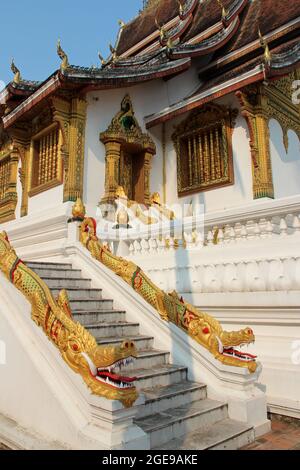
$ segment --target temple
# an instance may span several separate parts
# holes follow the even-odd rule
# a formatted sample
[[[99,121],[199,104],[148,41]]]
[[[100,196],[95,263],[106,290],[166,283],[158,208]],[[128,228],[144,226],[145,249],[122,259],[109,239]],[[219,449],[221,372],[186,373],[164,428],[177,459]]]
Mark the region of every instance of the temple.
[[[300,3],[280,0],[145,0],[137,17],[126,24],[119,20],[120,30],[107,58],[99,54],[99,66],[88,68],[71,64],[71,51],[64,51],[63,40],[57,44],[58,67],[43,83],[24,79],[16,63],[11,64],[12,80],[0,94],[0,311],[0,441],[12,448],[133,449],[239,449],[270,430],[269,417],[276,414],[300,419],[300,77]]]

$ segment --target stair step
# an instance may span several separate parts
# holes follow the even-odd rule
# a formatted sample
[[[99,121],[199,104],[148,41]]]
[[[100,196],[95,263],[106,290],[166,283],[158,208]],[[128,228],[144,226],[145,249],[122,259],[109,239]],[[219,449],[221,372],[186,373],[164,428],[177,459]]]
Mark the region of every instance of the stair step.
[[[122,367],[122,372],[127,371],[131,373],[134,369],[150,369],[155,367],[162,366],[169,364],[169,357],[170,353],[168,351],[150,350],[143,351],[139,351],[137,359],[131,364],[123,368]]]
[[[203,400],[207,398],[207,389],[206,385],[187,381],[181,383],[173,384],[166,387],[155,387],[151,389],[144,389],[143,393],[146,399],[145,405],[141,407],[136,418],[141,418],[162,412],[171,408],[177,408],[199,400]]]
[[[201,431],[214,424],[227,418],[228,416],[227,405],[218,401],[207,399],[176,408],[171,408],[161,413],[156,414],[143,418],[135,420],[135,424],[142,428],[150,437],[151,449],[160,446],[170,441],[181,437],[196,430]]]
[[[24,261],[25,264],[33,270],[37,268],[46,269],[55,269],[53,268],[60,269],[72,269],[72,264],[70,263],[58,263],[52,262],[33,262],[29,261],[29,262]]]
[[[76,300],[71,300],[70,303],[72,311],[75,310],[84,310],[88,311],[95,310],[112,310],[113,308],[113,300],[107,299],[96,300],[94,299],[81,299]]]
[[[196,430],[191,433],[186,434],[180,438],[170,440],[162,446],[158,446],[155,450],[237,450],[254,441],[254,431],[252,427],[242,423],[228,419],[225,419],[203,430]]]
[[[87,311],[73,310],[73,316],[75,320],[80,322],[84,326],[91,324],[96,324],[118,322],[126,322],[126,312],[124,311],[113,310],[109,310]]]
[[[153,342],[154,338],[149,336],[137,335],[139,336],[131,336],[130,338],[135,344],[138,351],[143,350],[148,350],[153,349]],[[129,338],[125,337],[118,337],[120,338],[112,337],[109,337],[105,338],[97,338],[97,341],[99,345],[115,345],[113,346],[119,345]]]
[[[135,369],[131,370],[130,375],[136,378],[136,386],[138,390],[142,390],[148,388],[153,388],[156,386],[166,386],[177,383],[184,382],[187,380],[187,367],[171,364],[166,364],[160,366],[154,367],[150,369]]]
[[[94,336],[98,338],[110,336],[121,337],[127,336],[130,339],[132,335],[134,336],[139,334],[139,323],[134,323],[121,322],[119,323],[98,323],[90,325],[85,325],[85,328]]]
[[[35,273],[40,277],[43,278],[50,278],[48,277],[59,279],[77,279],[81,277],[81,270],[73,269],[67,269],[47,268],[38,267],[36,268],[32,268]]]
[[[91,280],[78,277],[79,278],[70,279],[51,277],[43,277],[42,275],[41,279],[47,284],[50,289],[56,289],[60,290],[64,288],[65,289],[73,288],[86,289],[90,289],[91,287]]]
[[[74,287],[72,288],[66,288],[70,301],[79,300],[102,300],[102,289],[82,289]],[[51,288],[52,295],[56,298],[61,290],[62,289],[59,289]]]

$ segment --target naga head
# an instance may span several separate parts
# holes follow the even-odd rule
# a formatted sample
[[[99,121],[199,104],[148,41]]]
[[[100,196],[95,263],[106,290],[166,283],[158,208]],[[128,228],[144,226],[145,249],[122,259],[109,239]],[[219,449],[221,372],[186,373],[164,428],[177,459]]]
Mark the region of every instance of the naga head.
[[[257,365],[256,360],[257,356],[244,352],[241,348],[249,345],[255,342],[255,337],[253,331],[250,327],[237,331],[231,332],[224,331],[218,321],[206,314],[200,314],[195,309],[192,315],[194,318],[188,323],[188,332],[196,341],[202,345],[212,353],[213,353],[216,359],[227,365],[242,367],[246,367],[252,373],[256,371]]]
[[[131,407],[138,397],[138,394],[135,385],[136,378],[121,375],[121,368],[127,366],[133,362],[137,356],[137,351],[134,343],[130,340],[125,340],[120,346],[101,346],[97,345],[96,341],[80,324],[76,324],[78,330],[77,334],[67,339],[67,343],[63,357],[73,370],[80,374],[92,392],[97,395],[102,396],[110,400],[120,400],[125,407]]]

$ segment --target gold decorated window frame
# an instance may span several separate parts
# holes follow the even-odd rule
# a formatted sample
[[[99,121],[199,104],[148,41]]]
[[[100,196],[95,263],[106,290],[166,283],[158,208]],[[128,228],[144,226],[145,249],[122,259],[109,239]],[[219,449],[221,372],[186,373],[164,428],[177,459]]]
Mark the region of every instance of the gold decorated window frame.
[[[12,153],[9,151],[0,152],[0,165],[7,160],[8,168],[8,172],[6,184],[4,189],[0,195],[0,222],[4,223],[15,219],[15,212],[18,198],[16,189],[17,183],[17,171],[18,159],[12,157]]]
[[[175,132],[172,136],[177,156],[177,174],[178,196],[183,197],[188,195],[216,189],[234,184],[233,148],[232,147],[232,134],[234,126],[234,122],[237,112],[228,108],[218,105],[210,105],[198,111],[194,111],[185,121],[178,126]],[[221,151],[220,144],[222,145],[222,154],[217,155],[217,150],[209,153],[205,145],[205,137],[202,143],[202,135],[214,133],[218,131],[218,140],[219,152]],[[186,141],[193,142],[198,139],[201,134],[202,156],[199,156],[200,150],[200,140],[195,144],[187,144]],[[188,184],[184,184],[187,177],[182,174],[188,166],[189,180]],[[209,136],[208,141],[208,146],[210,150],[214,142]],[[204,173],[209,174],[209,177],[201,179]],[[184,163],[182,158],[186,158],[189,160]],[[197,158],[192,157],[193,151]],[[216,161],[219,160],[217,169]],[[199,170],[202,163],[202,171]],[[191,152],[191,145],[193,148]]]
[[[29,177],[29,190],[28,194],[30,198],[55,187],[60,186],[63,182],[63,161],[61,148],[63,143],[63,137],[61,129],[58,123],[55,122],[32,137],[31,141],[30,150]],[[55,131],[56,130],[58,131],[57,152],[56,174],[55,178],[48,180],[44,183],[40,184],[36,184],[35,180],[36,176],[37,167],[36,156],[36,146],[39,141],[43,138]]]

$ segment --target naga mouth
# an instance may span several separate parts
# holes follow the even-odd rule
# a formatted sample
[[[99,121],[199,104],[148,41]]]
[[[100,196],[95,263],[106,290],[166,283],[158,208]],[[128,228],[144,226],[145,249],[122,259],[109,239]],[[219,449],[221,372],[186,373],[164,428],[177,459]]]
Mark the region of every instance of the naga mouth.
[[[225,356],[235,358],[241,361],[247,362],[251,362],[256,361],[257,357],[258,356],[239,350],[232,346],[226,347],[224,347],[220,339],[217,337],[218,342],[219,346],[219,353]],[[249,347],[249,343],[245,343],[247,344],[241,344],[239,348],[243,348],[245,345]],[[251,342],[254,343],[254,341]]]
[[[232,357],[240,360],[246,362],[256,361],[257,357],[256,355],[253,355],[249,353],[246,353],[240,350],[236,349],[232,347],[226,348],[224,346],[223,353],[221,353],[225,356]]]
[[[124,366],[126,366],[134,362],[134,357],[128,357],[128,358],[120,360],[109,366],[105,368],[98,368],[97,373],[95,377],[96,380],[117,389],[125,390],[134,388],[134,383],[137,377],[127,377],[116,374],[114,371],[117,368],[121,369]]]

